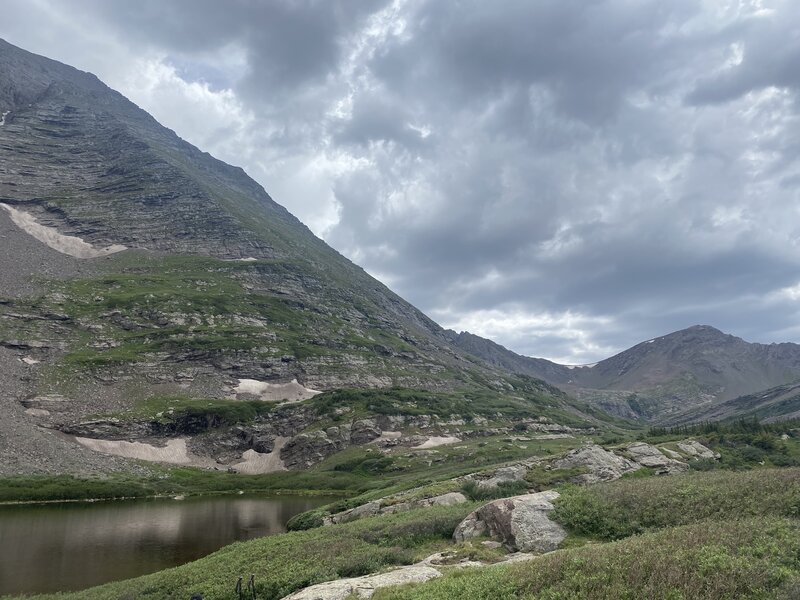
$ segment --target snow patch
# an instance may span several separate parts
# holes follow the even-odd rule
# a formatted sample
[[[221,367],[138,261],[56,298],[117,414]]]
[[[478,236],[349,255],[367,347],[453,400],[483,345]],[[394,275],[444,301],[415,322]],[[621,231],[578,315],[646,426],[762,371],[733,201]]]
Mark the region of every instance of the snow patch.
[[[31,357],[25,357],[19,360],[25,364],[31,366],[40,363],[40,361]]]
[[[0,114],[0,126],[6,125],[5,124],[5,120],[7,115],[10,114],[11,111],[5,111]]]
[[[301,384],[295,379],[288,383],[272,383],[251,379],[239,379],[238,384],[233,390],[237,397],[243,395],[258,396],[260,400],[269,401],[297,401],[309,399],[323,392],[308,388]]]
[[[6,204],[0,203],[0,205],[9,212],[12,221],[21,229],[36,239],[57,251],[67,255],[82,259],[102,257],[128,249],[126,246],[116,244],[105,248],[98,249],[76,236],[69,236],[60,233],[54,228],[39,224],[32,215]]]
[[[423,443],[413,447],[413,449],[427,449],[450,444],[457,443],[463,441],[459,438],[450,436],[431,436]]]

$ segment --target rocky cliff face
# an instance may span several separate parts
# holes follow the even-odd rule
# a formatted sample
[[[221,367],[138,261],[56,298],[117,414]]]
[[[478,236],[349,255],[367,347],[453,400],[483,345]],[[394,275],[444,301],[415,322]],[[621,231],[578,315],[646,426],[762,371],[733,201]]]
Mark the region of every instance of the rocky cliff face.
[[[81,447],[116,448],[120,455],[174,456],[210,448],[226,459],[243,449],[262,455],[278,452],[291,466],[302,465],[352,442],[354,431],[314,432],[291,442],[304,428],[249,429],[253,415],[221,421],[225,435],[203,429],[204,440],[178,443],[178,437],[199,432],[148,430],[164,411],[203,401],[212,421],[220,404],[300,402],[328,389],[400,387],[452,395],[454,419],[482,414],[463,402],[464,394],[480,396],[488,405],[513,408],[516,418],[548,416],[589,423],[605,418],[544,383],[478,359],[460,349],[438,325],[317,238],[240,169],[225,164],[185,142],[92,75],[0,42],[0,235],[4,235],[0,269],[0,346],[14,365],[1,380],[5,413],[21,414],[19,428],[58,430],[96,440]],[[283,385],[301,390],[300,397],[273,397]],[[80,429],[89,416],[104,418],[104,428]],[[46,470],[21,458],[12,471]],[[510,424],[500,409],[489,420]],[[45,446],[54,456],[65,439]],[[146,429],[111,426],[116,421]]]

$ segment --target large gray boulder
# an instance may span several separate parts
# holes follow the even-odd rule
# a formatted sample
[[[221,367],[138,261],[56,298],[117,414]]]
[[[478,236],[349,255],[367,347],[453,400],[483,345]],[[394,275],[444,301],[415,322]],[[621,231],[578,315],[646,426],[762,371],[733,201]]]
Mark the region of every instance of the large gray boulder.
[[[560,496],[553,490],[495,500],[479,508],[466,517],[456,528],[453,537],[456,543],[482,536],[487,536],[502,543],[511,551],[544,553],[555,550],[565,538],[567,533],[561,526],[550,519],[549,514],[554,508],[552,501]]]
[[[619,479],[622,475],[642,468],[638,463],[612,453],[597,445],[592,444],[569,452],[562,457],[552,462],[552,467],[558,469],[585,469],[586,473],[580,474],[570,478],[572,482],[580,484],[591,484]]]
[[[660,474],[672,474],[682,472],[688,470],[688,464],[667,456],[654,446],[643,442],[636,442],[628,444],[625,448],[624,451],[630,458],[641,466],[651,468]]]

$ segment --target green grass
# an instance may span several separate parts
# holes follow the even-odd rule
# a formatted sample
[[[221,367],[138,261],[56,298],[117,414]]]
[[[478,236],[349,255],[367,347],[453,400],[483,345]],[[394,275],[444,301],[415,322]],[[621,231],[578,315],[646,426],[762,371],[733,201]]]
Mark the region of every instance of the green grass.
[[[563,489],[552,516],[572,533],[604,541],[619,539],[655,529],[673,527],[710,519],[734,519],[759,516],[800,517],[800,468],[762,469],[743,472],[722,472],[690,473],[678,476],[631,479],[585,487],[572,486]]]
[[[271,413],[275,407],[274,403],[259,401],[250,401],[211,399],[204,399],[181,396],[152,396],[144,400],[139,401],[131,410],[110,415],[117,418],[128,420],[144,419],[148,420],[156,418],[163,422],[175,422],[197,418],[204,418],[208,423],[208,427],[220,427],[226,425],[250,422],[259,417]]]
[[[258,600],[276,600],[302,587],[331,579],[363,575],[391,566],[412,563],[440,549],[450,546],[450,538],[456,525],[473,509],[475,505],[463,505],[455,507],[438,507],[359,521],[350,524],[289,533],[231,545],[207,557],[186,565],[127,581],[109,584],[81,592],[37,597],[82,600],[119,600],[124,597],[142,600],[187,599],[194,593],[199,592],[209,599],[232,598],[237,575],[255,574]]]
[[[461,491],[468,499],[475,501],[486,501],[498,498],[514,496],[526,493],[530,486],[524,481],[515,481],[501,482],[496,486],[489,487],[485,486],[480,486],[476,481],[467,481],[462,486]]]
[[[516,565],[459,570],[425,584],[378,591],[373,600],[568,600],[756,600],[797,598],[800,590],[800,523],[792,520],[759,517],[733,522],[708,522],[655,532],[617,542],[559,551]]]
[[[269,492],[314,493],[323,495],[356,494],[381,486],[380,482],[348,473],[339,472],[327,473],[313,473],[306,471],[285,472],[262,475],[245,475],[198,469],[189,467],[169,468],[151,466],[152,476],[137,476],[120,474],[102,478],[78,478],[66,475],[52,476],[20,476],[0,478],[0,502],[28,502],[128,498],[167,495],[217,494],[234,493],[240,490],[247,492]]]

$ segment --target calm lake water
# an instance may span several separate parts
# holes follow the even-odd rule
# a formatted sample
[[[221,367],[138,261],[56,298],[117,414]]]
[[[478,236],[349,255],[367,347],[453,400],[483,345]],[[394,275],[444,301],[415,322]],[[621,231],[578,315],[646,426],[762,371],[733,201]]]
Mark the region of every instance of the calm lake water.
[[[77,590],[106,582],[129,578],[175,566],[203,557],[234,541],[251,539],[286,531],[285,524],[294,515],[331,502],[331,498],[282,496],[278,497],[233,496],[223,497],[189,498],[181,501],[167,499],[0,507],[0,595]]]

